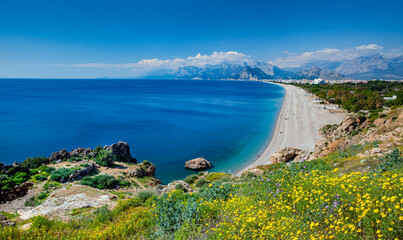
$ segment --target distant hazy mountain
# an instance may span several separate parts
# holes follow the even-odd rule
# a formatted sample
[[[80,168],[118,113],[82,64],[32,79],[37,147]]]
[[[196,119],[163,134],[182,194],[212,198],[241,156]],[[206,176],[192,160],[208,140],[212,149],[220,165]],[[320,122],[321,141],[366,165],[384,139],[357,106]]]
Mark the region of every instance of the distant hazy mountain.
[[[187,66],[176,69],[168,69],[158,70],[150,72],[147,78],[157,78],[180,79],[247,79],[263,79],[286,78],[290,78],[295,77],[295,74],[287,71],[282,70],[268,63],[252,60],[247,62],[231,64],[229,63],[223,63],[216,65],[206,65],[202,67]]]
[[[357,79],[367,80],[378,79],[403,79],[403,56],[392,58],[386,58],[380,54],[375,55],[359,57],[355,59],[342,61],[322,61],[310,62],[301,66],[297,68],[285,68],[285,70],[296,72],[304,70],[302,69],[310,68],[314,66],[326,71],[331,72],[335,72],[350,78]]]
[[[313,67],[303,69],[301,72],[300,72],[296,74],[301,74],[302,77],[306,79],[311,80],[318,78],[324,79],[327,80],[340,80],[351,79],[339,73],[321,69],[319,66],[311,66]]]
[[[227,63],[223,63],[216,65],[206,65],[202,67],[188,66],[175,69],[163,69],[150,72],[147,78],[184,79],[237,79],[241,80],[256,79],[258,80],[263,79],[301,79],[306,78],[305,73],[296,73],[284,70],[265,62],[261,62],[253,60],[247,61],[249,62],[231,64]],[[319,69],[319,72],[312,73],[306,72],[309,76],[309,79],[313,79],[319,76],[328,77],[332,77],[329,79],[337,79],[338,74],[328,73]],[[338,79],[344,79],[343,76]]]
[[[362,79],[364,80],[379,79],[403,79],[403,56],[392,58],[385,58],[379,54],[377,55],[360,57],[352,60],[338,61],[320,61],[310,62],[296,68],[287,68],[281,69],[268,63],[254,60],[249,60],[243,63],[223,63],[216,65],[206,65],[202,67],[191,66],[187,66],[176,69],[166,69],[151,71],[146,78],[184,79],[237,79],[241,80],[256,79],[305,79],[312,80],[316,78],[321,78],[327,80]]]

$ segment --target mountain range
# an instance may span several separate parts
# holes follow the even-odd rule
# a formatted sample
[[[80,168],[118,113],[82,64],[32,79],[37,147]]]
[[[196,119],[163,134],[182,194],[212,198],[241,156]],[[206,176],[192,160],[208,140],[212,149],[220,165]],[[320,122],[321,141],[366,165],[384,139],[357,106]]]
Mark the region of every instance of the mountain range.
[[[242,63],[223,63],[215,65],[205,65],[201,67],[191,66],[187,66],[174,69],[163,69],[151,71],[145,78],[182,79],[225,79],[248,80],[273,79],[305,79],[312,80],[316,78],[320,78],[326,80],[335,80],[358,79],[362,80],[383,79],[392,79],[403,80],[403,55],[398,57],[390,58],[386,58],[380,54],[370,56],[365,56],[350,60],[338,61],[322,61],[310,62],[295,68],[284,68],[282,69],[265,62],[253,60],[249,60]]]

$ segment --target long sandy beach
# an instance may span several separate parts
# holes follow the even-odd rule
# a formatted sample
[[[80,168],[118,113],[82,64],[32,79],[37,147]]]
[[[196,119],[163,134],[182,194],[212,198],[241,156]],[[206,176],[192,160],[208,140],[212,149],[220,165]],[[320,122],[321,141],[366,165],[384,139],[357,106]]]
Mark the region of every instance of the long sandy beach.
[[[271,163],[270,156],[276,151],[284,147],[294,147],[306,150],[313,151],[316,143],[320,138],[318,133],[320,128],[327,124],[339,124],[346,115],[345,113],[339,112],[331,113],[329,110],[321,108],[320,104],[313,102],[313,98],[309,96],[307,92],[300,88],[290,85],[278,84],[284,87],[286,92],[282,108],[278,117],[273,135],[270,142],[257,159],[241,171],[238,174],[247,169],[258,166]]]

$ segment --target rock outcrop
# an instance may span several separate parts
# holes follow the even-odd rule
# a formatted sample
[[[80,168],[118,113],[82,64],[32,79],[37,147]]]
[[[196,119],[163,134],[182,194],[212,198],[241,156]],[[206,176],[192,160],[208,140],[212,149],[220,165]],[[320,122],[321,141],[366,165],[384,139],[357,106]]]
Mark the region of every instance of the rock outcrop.
[[[13,226],[15,225],[15,223],[8,220],[7,217],[3,216],[5,215],[0,214],[0,226],[4,227]]]
[[[34,216],[40,215],[45,216],[51,218],[59,218],[63,220],[66,220],[70,218],[70,213],[73,209],[88,208],[95,208],[100,207],[106,205],[113,206],[117,203],[111,201],[112,195],[105,191],[101,191],[88,186],[78,185],[73,185],[68,188],[62,188],[55,191],[50,194],[50,195],[41,205],[34,208],[24,209],[18,211],[21,219],[28,219]]]
[[[52,154],[49,158],[50,161],[54,161],[68,159],[70,158],[70,153],[65,150],[67,149],[63,149],[57,152],[52,153]]]
[[[151,176],[151,177],[155,175],[156,167],[155,165],[147,161],[145,161],[140,164],[137,165],[135,169],[129,171],[127,174],[130,177],[140,177]]]
[[[113,154],[114,154],[119,157],[119,160],[123,162],[137,163],[136,162],[138,161],[134,158],[133,158],[130,152],[130,148],[128,144],[125,142],[120,141],[117,143],[113,144],[109,146],[105,146],[104,149],[111,150]]]
[[[310,153],[309,151],[302,150],[297,148],[289,147],[284,147],[271,155],[271,159],[272,163],[286,162],[293,161],[297,161],[308,160]]]
[[[93,171],[96,169],[96,164],[92,162],[93,163],[88,164],[88,166],[84,166],[86,167],[80,169],[74,173],[70,175],[68,181],[73,181],[77,180],[77,179],[88,175]]]
[[[69,153],[70,157],[84,157],[91,154],[92,153],[92,149],[90,148],[78,148],[73,150]]]
[[[14,200],[21,197],[25,196],[28,192],[28,191],[34,184],[31,182],[25,182],[20,185],[13,188],[14,189],[4,191],[0,191],[0,203],[3,203]]]
[[[203,170],[207,169],[211,167],[211,163],[205,159],[203,158],[198,158],[190,160],[185,163],[185,168],[187,168],[193,170]]]
[[[187,192],[192,192],[193,190],[191,186],[187,183],[181,180],[177,180],[179,181],[174,181],[168,184],[166,188],[165,188],[163,192],[169,192],[174,190],[177,189],[177,185],[181,185]]]

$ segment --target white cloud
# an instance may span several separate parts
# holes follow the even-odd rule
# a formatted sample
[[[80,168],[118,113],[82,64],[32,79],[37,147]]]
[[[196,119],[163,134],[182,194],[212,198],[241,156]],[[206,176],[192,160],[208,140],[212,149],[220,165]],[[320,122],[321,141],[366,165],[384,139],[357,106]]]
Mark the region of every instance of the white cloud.
[[[379,51],[383,49],[383,47],[376,44],[369,44],[367,45],[362,45],[355,48],[358,50],[372,50]]]
[[[187,66],[191,65],[200,67],[209,64],[213,65],[218,64],[225,62],[231,63],[247,61],[251,58],[243,53],[239,53],[235,51],[221,52],[214,51],[211,55],[203,55],[199,53],[194,56],[190,56],[186,58],[179,58],[163,60],[155,58],[156,59],[144,59],[134,63],[111,64],[97,63],[71,64],[54,64],[52,65],[61,66],[81,67],[88,68],[128,68],[136,72],[142,73],[153,70],[158,69],[175,69],[180,67]]]
[[[379,53],[383,48],[383,47],[376,44],[369,44],[367,45],[362,45],[357,47],[345,49],[338,49],[326,48],[318,51],[306,52],[301,54],[295,53],[288,53],[286,57],[278,58],[275,60],[268,62],[274,65],[280,67],[297,67],[301,65],[309,62],[327,60],[333,61],[337,61],[345,59],[353,59],[358,57],[363,56]]]

